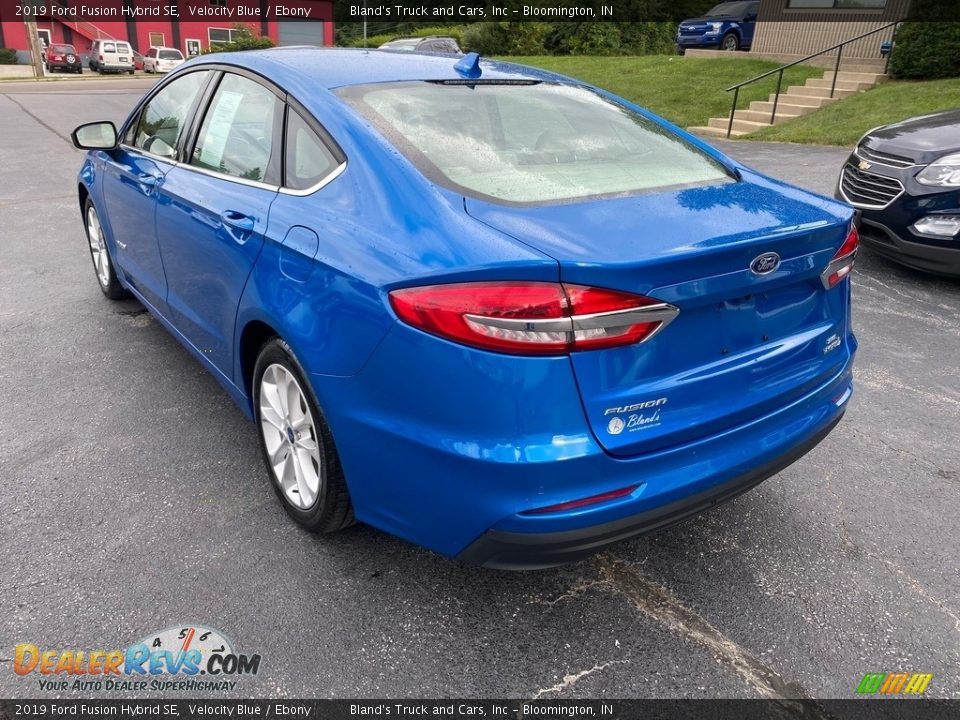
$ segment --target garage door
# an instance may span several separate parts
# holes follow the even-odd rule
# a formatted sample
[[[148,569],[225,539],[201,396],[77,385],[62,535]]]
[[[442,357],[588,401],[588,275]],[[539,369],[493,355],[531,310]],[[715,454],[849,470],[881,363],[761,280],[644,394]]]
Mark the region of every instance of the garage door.
[[[278,28],[279,45],[283,46],[298,45],[324,45],[324,21],[318,20],[314,21],[279,21]]]

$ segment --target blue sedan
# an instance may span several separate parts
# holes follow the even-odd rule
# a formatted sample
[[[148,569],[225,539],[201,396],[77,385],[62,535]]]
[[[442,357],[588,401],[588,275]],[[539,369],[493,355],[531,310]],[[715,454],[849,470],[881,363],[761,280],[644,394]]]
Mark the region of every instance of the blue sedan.
[[[672,524],[735,496],[792,463],[821,440],[840,420],[850,396],[855,342],[850,319],[850,278],[858,243],[851,207],[757,174],[631,102],[566,77],[508,63],[373,51],[288,48],[204,56],[185,63],[144,96],[119,131],[110,123],[90,123],[74,131],[74,143],[89,151],[78,177],[79,201],[97,281],[107,298],[135,297],[213,374],[254,423],[267,474],[288,514],[309,531],[331,532],[359,520],[449,556],[489,567],[532,568],[568,563],[610,543]]]

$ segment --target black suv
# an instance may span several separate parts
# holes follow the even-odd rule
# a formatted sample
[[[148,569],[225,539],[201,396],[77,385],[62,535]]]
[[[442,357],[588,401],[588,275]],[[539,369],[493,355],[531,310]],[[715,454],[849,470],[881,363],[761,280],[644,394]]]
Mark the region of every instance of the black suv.
[[[861,210],[860,237],[863,244],[879,254],[907,266],[941,275],[960,277],[960,108],[930,115],[916,117],[869,131],[860,140],[841,171],[835,196]]]

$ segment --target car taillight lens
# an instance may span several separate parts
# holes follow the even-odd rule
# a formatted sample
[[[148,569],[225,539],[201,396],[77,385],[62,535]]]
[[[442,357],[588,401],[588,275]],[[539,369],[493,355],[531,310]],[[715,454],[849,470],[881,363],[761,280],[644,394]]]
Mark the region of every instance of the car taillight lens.
[[[846,239],[821,275],[821,281],[826,289],[831,289],[852,271],[859,244],[859,235],[855,226],[851,226],[850,230]]]
[[[390,293],[390,304],[401,320],[417,328],[453,341],[488,350],[525,355],[546,355],[627,345],[648,339],[674,319],[679,311],[676,307],[647,297],[608,289],[546,282],[479,282],[429,286],[396,290]]]

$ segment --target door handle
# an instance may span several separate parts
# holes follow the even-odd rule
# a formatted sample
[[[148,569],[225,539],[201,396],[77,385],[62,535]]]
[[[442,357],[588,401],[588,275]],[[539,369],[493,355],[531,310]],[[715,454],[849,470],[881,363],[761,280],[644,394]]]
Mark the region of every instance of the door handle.
[[[255,226],[255,219],[238,211],[228,210],[220,214],[221,222],[226,226],[242,232],[252,232]]]
[[[141,188],[146,194],[150,194],[160,182],[163,177],[147,173],[140,173],[137,179]]]

